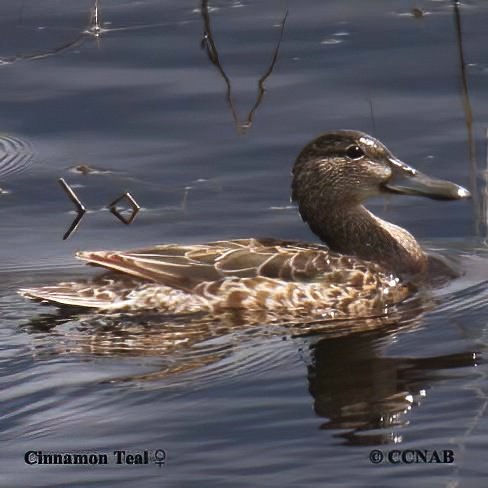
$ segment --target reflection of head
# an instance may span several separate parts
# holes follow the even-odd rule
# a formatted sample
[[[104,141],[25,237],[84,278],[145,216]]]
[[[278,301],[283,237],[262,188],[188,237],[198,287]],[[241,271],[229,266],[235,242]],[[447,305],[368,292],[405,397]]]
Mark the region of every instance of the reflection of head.
[[[432,383],[440,379],[439,370],[474,365],[473,353],[467,353],[428,358],[394,358],[382,357],[379,349],[380,335],[365,334],[321,340],[311,347],[312,363],[308,368],[309,390],[314,399],[314,409],[317,415],[329,419],[320,426],[324,429],[347,429],[336,436],[346,438],[346,443],[354,445],[375,445],[402,441],[393,429],[408,423],[406,415],[413,406],[419,406],[421,398],[425,396]]]

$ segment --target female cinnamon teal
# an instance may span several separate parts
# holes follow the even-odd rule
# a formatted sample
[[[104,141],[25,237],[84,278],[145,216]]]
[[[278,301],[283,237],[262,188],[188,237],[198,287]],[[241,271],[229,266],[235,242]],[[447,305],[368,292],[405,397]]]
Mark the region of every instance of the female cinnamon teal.
[[[295,312],[326,318],[344,318],[380,315],[413,293],[412,283],[424,280],[429,272],[429,258],[411,234],[402,228],[378,218],[362,205],[370,197],[388,193],[423,196],[441,200],[467,199],[470,195],[467,190],[453,183],[428,177],[398,159],[378,140],[364,133],[348,129],[324,134],[309,143],[300,153],[293,167],[292,197],[297,203],[302,218],[326,245],[268,239],[244,239],[183,246],[172,244],[127,251],[90,251],[77,253],[77,257],[89,263],[107,268],[111,272],[91,280],[63,283],[53,286],[19,290],[26,297],[54,303],[95,308],[105,311],[156,310],[169,313],[204,312],[217,313],[232,310],[267,310],[275,314]]]

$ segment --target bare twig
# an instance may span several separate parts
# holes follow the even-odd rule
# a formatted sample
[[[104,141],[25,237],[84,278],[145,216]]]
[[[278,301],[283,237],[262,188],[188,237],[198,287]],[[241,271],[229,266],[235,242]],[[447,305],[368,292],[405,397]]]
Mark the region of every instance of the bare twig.
[[[86,212],[86,208],[85,207],[81,202],[73,190],[70,186],[64,179],[65,178],[59,178],[59,182],[71,201],[72,201],[77,208],[78,213],[79,212]]]
[[[479,202],[479,197],[476,184],[477,166],[475,147],[475,143],[473,133],[473,116],[471,103],[469,94],[466,70],[466,64],[464,55],[460,8],[458,0],[453,0],[453,8],[460,67],[461,81],[461,94],[467,132],[468,154],[470,165],[470,184],[473,200],[473,204],[475,215],[475,231],[476,235],[480,235],[482,225]]]
[[[109,211],[127,226],[133,222],[141,207],[139,205],[130,192],[126,192],[123,194],[108,205]],[[131,214],[128,218],[117,208],[117,204],[119,204],[124,199],[128,201],[128,203],[132,210]]]
[[[73,234],[77,229],[82,219],[86,212],[86,209],[68,183],[62,178],[57,181],[59,181],[63,189],[68,196],[69,199],[73,202],[77,209],[77,215],[71,224],[68,230],[63,236],[63,240],[65,240]]]
[[[237,131],[243,133],[252,126],[254,116],[257,109],[261,103],[265,92],[265,82],[272,73],[278,58],[280,46],[282,41],[285,25],[288,14],[288,9],[286,9],[281,23],[279,39],[273,53],[272,59],[270,64],[263,76],[258,81],[258,92],[256,101],[247,116],[245,121],[241,122],[235,108],[232,93],[232,84],[224,69],[220,60],[218,52],[213,36],[211,28],[208,0],[202,0],[201,7],[201,11],[204,27],[201,47],[205,49],[210,62],[216,67],[224,81],[226,86],[226,100],[230,108],[234,123]]]

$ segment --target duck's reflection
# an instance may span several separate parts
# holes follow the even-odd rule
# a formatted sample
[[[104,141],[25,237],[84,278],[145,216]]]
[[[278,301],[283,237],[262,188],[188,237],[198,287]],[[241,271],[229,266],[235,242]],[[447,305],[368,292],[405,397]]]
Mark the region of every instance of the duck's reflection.
[[[338,429],[336,436],[344,439],[345,443],[353,445],[373,445],[402,442],[401,430],[397,428],[409,424],[409,411],[413,408],[420,406],[433,383],[446,378],[445,370],[475,365],[479,359],[475,353],[463,353],[424,358],[398,357],[385,357],[378,345],[382,340],[377,334],[369,334],[323,339],[311,346],[312,360],[308,370],[309,389],[314,401],[315,414],[328,419],[320,425],[322,429]]]
[[[337,323],[308,324],[306,336],[303,325],[263,322],[264,317],[232,313],[217,320],[201,315],[162,318],[155,315],[135,316],[74,315],[72,311],[39,317],[30,321],[23,329],[33,336],[34,350],[38,357],[65,354],[93,358],[94,362],[98,356],[152,358],[157,366],[152,372],[123,377],[109,378],[109,382],[157,382],[153,385],[172,383],[214,381],[221,377],[224,366],[238,369],[243,356],[240,352],[247,351],[271,338],[292,338],[296,347],[309,350],[307,377],[316,415],[325,418],[319,428],[337,430],[333,435],[352,445],[373,445],[402,442],[400,427],[409,424],[409,410],[420,406],[430,387],[437,381],[446,379],[446,370],[474,365],[480,360],[474,352],[424,358],[396,357],[385,357],[385,347],[396,334],[400,339],[403,332],[411,331],[421,325],[421,312],[413,306],[409,311],[361,321]],[[257,359],[256,371],[277,359],[267,357]]]

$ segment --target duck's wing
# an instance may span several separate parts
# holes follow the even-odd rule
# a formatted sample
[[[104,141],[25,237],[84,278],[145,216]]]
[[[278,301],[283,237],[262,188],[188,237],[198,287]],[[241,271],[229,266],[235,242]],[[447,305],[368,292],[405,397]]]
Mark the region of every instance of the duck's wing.
[[[104,251],[78,253],[80,258],[118,273],[109,272],[104,276],[87,281],[64,283],[52,286],[20,290],[25,297],[56,303],[98,308],[108,311],[154,309],[176,313],[203,311],[217,312],[230,309],[263,310],[301,310],[312,315],[317,312],[323,318],[328,314],[333,318],[356,316],[367,316],[384,312],[385,306],[402,301],[408,294],[408,288],[399,285],[398,280],[378,265],[352,257],[343,256],[332,252],[327,247],[290,242],[249,239],[250,240],[223,241],[191,246],[167,245],[122,252]]]
[[[320,277],[321,281],[329,279],[335,283],[351,282],[351,272],[365,271],[368,265],[373,265],[351,257],[346,257],[331,253],[325,246],[303,244],[291,241],[248,239],[241,240],[219,241],[201,245],[162,245],[149,248],[126,251],[111,251],[79,252],[76,256],[91,264],[98,265],[140,278],[184,290],[191,291],[202,282],[215,282],[228,277],[243,278],[266,277],[285,281],[306,282],[314,281]],[[359,280],[362,274],[357,272]]]

